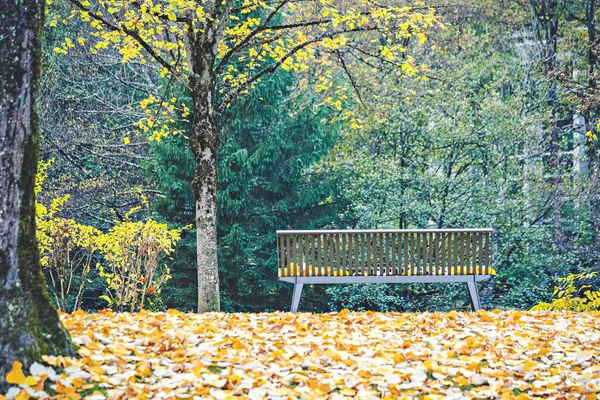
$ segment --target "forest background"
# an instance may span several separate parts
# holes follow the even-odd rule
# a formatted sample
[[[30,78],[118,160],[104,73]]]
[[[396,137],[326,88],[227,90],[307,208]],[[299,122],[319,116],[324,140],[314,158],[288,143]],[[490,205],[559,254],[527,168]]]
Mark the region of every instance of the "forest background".
[[[276,229],[435,228],[494,227],[494,266],[499,275],[480,286],[484,307],[527,309],[541,301],[549,300],[559,277],[598,270],[600,247],[599,163],[597,141],[600,100],[597,93],[598,13],[594,0],[454,0],[434,4],[444,26],[436,26],[422,43],[405,43],[416,63],[427,68],[418,78],[396,73],[399,65],[385,54],[362,54],[361,49],[346,45],[338,51],[344,68],[323,72],[318,65],[300,73],[281,69],[262,80],[252,92],[224,111],[219,124],[221,139],[218,155],[217,217],[221,308],[225,311],[253,312],[288,309],[292,287],[277,281]],[[193,226],[195,207],[190,184],[195,161],[187,143],[190,94],[147,62],[126,62],[118,51],[109,50],[91,54],[86,41],[93,29],[73,14],[70,1],[52,0],[47,8],[40,104],[42,166],[38,175],[38,233],[50,296],[61,310],[115,308],[126,310],[137,307],[142,293],[145,308],[195,310],[197,302],[196,240]],[[340,309],[402,311],[468,309],[467,291],[459,284],[313,286],[303,299],[303,310],[320,312]],[[180,117],[170,125],[177,135],[156,135],[158,127],[148,126],[148,113],[169,115],[173,108]],[[138,266],[129,283],[115,279],[134,264]],[[335,85],[318,85],[320,76]],[[150,231],[155,242],[145,242]]]

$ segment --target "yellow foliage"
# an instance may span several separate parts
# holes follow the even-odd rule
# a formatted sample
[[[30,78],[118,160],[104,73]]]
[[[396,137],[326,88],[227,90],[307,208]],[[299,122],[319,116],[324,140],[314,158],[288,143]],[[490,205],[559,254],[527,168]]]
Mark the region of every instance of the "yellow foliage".
[[[64,312],[76,310],[79,306],[93,258],[98,249],[96,241],[101,232],[93,227],[77,223],[75,220],[58,217],[57,215],[68,201],[70,196],[66,195],[53,199],[48,207],[41,203],[36,203],[36,233],[40,254],[40,262],[52,288],[51,293],[58,309]],[[36,178],[35,189],[36,195],[41,193],[43,183],[47,176],[47,169],[55,161],[52,159],[46,162],[40,162]],[[80,283],[78,288],[73,306],[69,308],[68,299],[72,291],[73,278],[76,273],[81,275]]]
[[[142,208],[138,206],[131,209],[126,213],[124,221],[116,221],[114,226],[105,234],[101,235],[97,238],[97,245],[108,267],[99,266],[100,276],[105,279],[107,286],[107,294],[100,297],[108,302],[110,306],[120,311],[127,310],[131,311],[143,309],[149,296],[160,294],[160,288],[162,284],[171,278],[169,268],[161,262],[173,252],[183,230],[190,226],[170,230],[166,224],[159,223],[150,217],[140,221],[131,221],[131,215]],[[142,202],[148,207],[147,199],[142,196]]]
[[[577,274],[570,274],[566,277],[558,279],[562,286],[555,287],[553,294],[554,298],[551,303],[540,302],[530,310],[537,311],[547,310],[554,311],[567,311],[588,312],[600,310],[600,290],[596,291],[592,291],[590,285],[580,285],[582,281],[588,280],[596,276],[596,272],[584,273]],[[583,294],[583,296],[575,296],[578,294]]]
[[[93,227],[81,224],[72,219],[61,218],[57,216],[69,199],[68,194],[52,200],[48,207],[40,203],[36,204],[37,237],[40,250],[40,259],[51,288],[51,293],[59,310],[66,312],[77,310],[80,305],[88,274],[93,264],[96,255],[101,255],[105,265],[98,265],[100,274],[107,284],[106,293],[100,297],[119,310],[138,310],[143,308],[147,300],[147,296],[156,296],[160,294],[160,286],[170,278],[168,267],[161,262],[173,252],[182,230],[188,228],[169,229],[166,224],[161,224],[149,217],[141,221],[131,221],[132,215],[140,210],[142,206],[133,207],[125,215],[125,221],[116,221],[114,225],[106,234]],[[54,159],[39,164],[35,187],[36,194],[41,193],[43,182],[47,176],[47,170]],[[147,211],[149,206],[147,197],[140,193],[141,202]],[[79,273],[79,288],[72,287],[73,277]],[[73,305],[69,306],[73,289],[77,290]]]
[[[415,43],[425,43],[434,25],[443,27],[433,7],[403,7],[394,3],[384,4],[363,0],[353,2],[317,1],[298,4],[292,3],[268,2],[261,0],[241,0],[234,5],[228,2],[217,6],[214,0],[199,2],[195,0],[165,0],[158,3],[152,0],[76,0],[69,18],[77,17],[91,28],[88,38],[65,38],[61,46],[55,48],[55,52],[65,54],[73,48],[75,41],[94,54],[110,50],[118,52],[123,63],[151,61],[162,80],[176,79],[187,84],[191,82],[189,60],[198,55],[191,54],[190,37],[195,36],[199,42],[204,42],[203,36],[217,39],[210,51],[216,51],[215,71],[217,78],[216,88],[222,96],[224,105],[229,105],[232,98],[247,93],[261,81],[261,71],[279,68],[298,73],[315,71],[319,79],[316,87],[317,91],[331,90],[333,96],[341,97],[346,89],[331,72],[333,68],[340,70],[336,52],[347,45],[359,46],[363,44],[384,41],[365,53],[371,61],[383,60],[398,67],[401,74],[424,79],[425,66],[417,66],[413,58],[404,56],[406,39],[413,38]],[[143,134],[151,140],[159,141],[167,135],[182,133],[177,122],[189,114],[184,104],[167,108],[153,95],[139,103],[146,115],[137,121],[134,133]],[[341,98],[330,104],[339,110],[344,106]],[[60,16],[56,15],[48,24],[54,28]],[[169,83],[163,97],[168,98],[168,88],[174,86]],[[358,128],[361,124],[354,122],[350,126]]]

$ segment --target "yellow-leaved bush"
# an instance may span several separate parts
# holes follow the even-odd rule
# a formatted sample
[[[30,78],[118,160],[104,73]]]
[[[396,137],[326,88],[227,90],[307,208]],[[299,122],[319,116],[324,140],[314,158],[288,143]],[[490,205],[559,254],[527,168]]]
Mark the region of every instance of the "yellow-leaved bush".
[[[578,312],[595,311],[600,310],[600,290],[593,291],[591,285],[583,284],[589,280],[596,276],[596,272],[571,274],[566,277],[557,279],[562,284],[555,287],[553,295],[552,303],[541,302],[532,308],[532,311],[574,311]]]
[[[70,197],[68,194],[52,200],[48,206],[38,202],[36,206],[36,234],[40,252],[40,262],[51,288],[50,292],[59,311],[68,312],[76,310],[80,307],[83,293],[93,259],[98,250],[97,240],[101,233],[97,228],[77,223],[75,220],[58,217],[57,215],[68,201]],[[47,170],[54,160],[54,159],[39,164],[35,187],[36,197],[41,192],[43,183],[47,176]],[[70,298],[74,295],[75,299]]]
[[[91,282],[89,275],[92,266],[98,268],[99,274],[106,284],[106,293],[99,297],[108,302],[108,306],[119,311],[134,311],[143,309],[147,302],[155,303],[159,301],[160,286],[170,278],[168,266],[163,262],[174,250],[183,230],[190,226],[175,229],[171,229],[148,216],[140,221],[133,221],[130,216],[142,207],[135,207],[129,210],[124,221],[116,221],[106,234],[94,227],[82,224],[72,219],[63,218],[58,215],[70,198],[68,194],[51,200],[49,205],[36,203],[36,232],[40,250],[40,260],[51,294],[58,309],[64,312],[72,312],[80,308],[86,284]],[[47,170],[54,159],[39,164],[35,190],[37,195],[41,193],[43,183],[47,176]],[[142,195],[142,201],[148,212],[148,200]]]
[[[149,217],[141,221],[132,221],[129,216],[142,207],[134,207],[128,212],[124,221],[118,221],[106,234],[99,236],[98,241],[104,260],[109,267],[99,266],[100,276],[105,279],[107,286],[107,294],[100,297],[107,301],[111,307],[120,312],[127,310],[134,311],[143,309],[147,301],[157,297],[160,293],[160,288],[167,280],[171,278],[168,266],[161,261],[173,252],[177,243],[180,239],[182,230],[188,228],[169,229],[167,225],[160,223]],[[147,202],[144,197],[144,202],[147,207]]]

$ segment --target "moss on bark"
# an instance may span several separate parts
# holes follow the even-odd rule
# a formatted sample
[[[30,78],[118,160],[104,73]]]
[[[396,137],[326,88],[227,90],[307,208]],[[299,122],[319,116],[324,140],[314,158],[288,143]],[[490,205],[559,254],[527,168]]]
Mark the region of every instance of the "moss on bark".
[[[38,122],[34,107],[40,72],[40,35],[43,24],[44,0],[14,0],[6,3],[0,11],[3,22],[1,37],[6,38],[1,42],[0,51],[6,57],[1,60],[6,67],[2,73],[2,80],[11,83],[4,85],[0,113],[7,123],[0,125],[0,142],[11,156],[3,158],[0,168],[0,173],[7,177],[0,186],[2,196],[7,200],[2,205],[8,228],[4,232],[9,240],[0,243],[7,247],[0,250],[0,394],[8,388],[5,378],[14,361],[21,361],[26,368],[35,361],[41,361],[41,355],[46,354],[75,356],[76,352],[70,338],[48,296],[39,260],[39,254],[36,238],[34,185],[37,168],[39,141]]]

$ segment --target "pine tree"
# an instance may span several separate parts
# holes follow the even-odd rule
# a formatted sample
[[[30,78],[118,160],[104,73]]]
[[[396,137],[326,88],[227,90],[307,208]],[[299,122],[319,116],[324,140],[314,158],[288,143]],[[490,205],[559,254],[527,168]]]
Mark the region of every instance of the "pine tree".
[[[260,85],[254,93],[232,107],[222,119],[225,123],[220,128],[223,139],[218,155],[219,186],[217,191],[220,270],[223,309],[229,311],[259,311],[288,308],[289,288],[277,281],[277,259],[275,233],[276,229],[333,226],[338,223],[337,212],[342,203],[334,200],[334,185],[327,175],[313,170],[313,165],[328,153],[335,142],[337,127],[329,123],[331,110],[316,105],[317,99],[295,93],[297,83],[292,74],[282,71]],[[181,137],[169,139],[154,147],[152,166],[154,181],[166,197],[157,202],[157,211],[169,222],[183,224],[193,221],[194,203],[188,183],[193,173],[193,157],[185,145],[185,140]],[[181,241],[171,265],[173,278],[164,290],[165,303],[169,306],[184,309],[193,309],[194,289],[190,283],[195,278],[193,243],[193,232]]]

